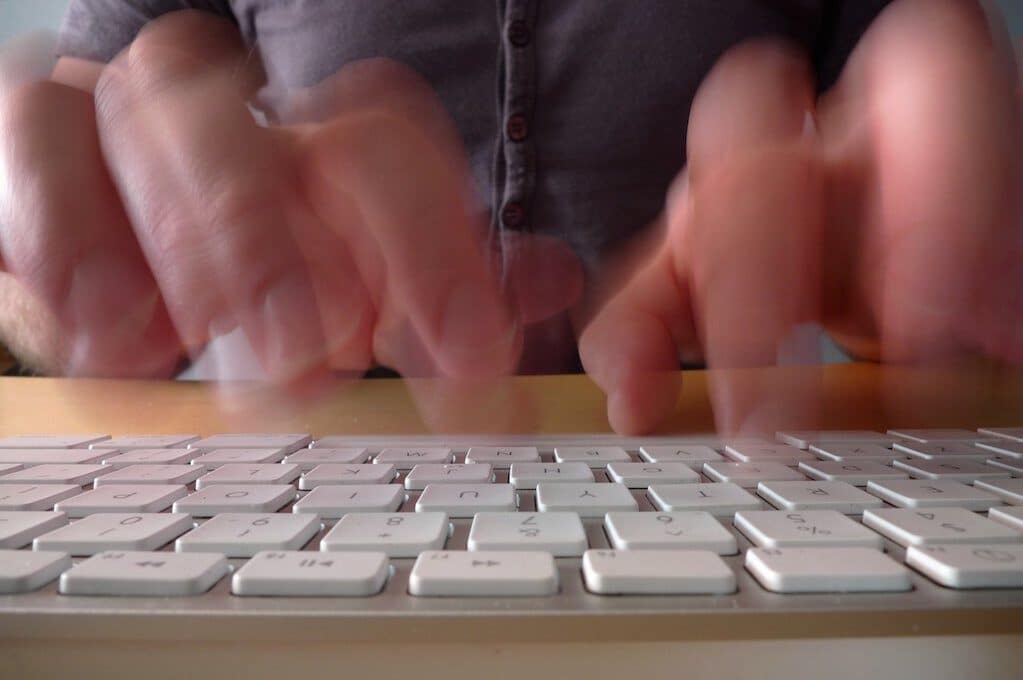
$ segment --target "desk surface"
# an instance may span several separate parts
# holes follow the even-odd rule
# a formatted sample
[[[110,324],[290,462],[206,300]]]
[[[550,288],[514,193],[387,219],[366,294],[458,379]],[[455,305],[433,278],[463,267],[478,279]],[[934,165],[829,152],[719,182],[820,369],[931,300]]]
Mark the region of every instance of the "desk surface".
[[[681,666],[719,676],[740,675],[753,664],[773,662],[790,675],[828,662],[830,676],[863,673],[859,659],[870,654],[870,668],[880,671],[913,661],[919,671],[929,668],[943,678],[957,668],[976,677],[997,677],[1021,660],[1023,622],[1017,612],[997,614],[964,611],[952,625],[907,626],[895,640],[870,637],[892,635],[893,621],[861,619],[844,634],[858,639],[820,639],[807,621],[776,621],[774,631],[752,630],[732,619],[733,630],[694,630],[682,621],[619,621],[634,630],[620,634],[608,631],[599,617],[585,624],[550,621],[505,622],[494,627],[466,621],[452,639],[438,640],[428,625],[390,637],[384,626],[347,637],[310,629],[273,632],[272,626],[252,628],[211,621],[198,633],[166,625],[135,630],[113,621],[82,632],[66,626],[39,629],[38,622],[2,626],[0,654],[11,661],[0,677],[17,668],[18,676],[48,675],[71,666],[88,669],[87,677],[116,677],[130,663],[160,669],[145,677],[177,677],[181,641],[202,652],[210,676],[230,672],[242,657],[256,663],[261,676],[278,676],[288,668],[312,671],[343,661],[359,678],[378,674],[386,650],[389,671],[449,678],[481,674],[470,665],[501,657],[515,659],[508,668],[541,676],[540,668],[569,677],[569,669],[589,669],[593,677],[611,677],[605,673],[644,671],[656,677]],[[232,402],[258,406],[255,413],[227,410],[210,386],[202,384],[0,378],[0,434],[43,432],[100,432],[116,434],[138,432],[301,431],[315,434],[418,434],[429,430],[410,399],[410,392],[434,389],[428,381],[367,380],[335,391],[314,407],[290,411],[256,393],[235,394]],[[976,366],[924,371],[861,365],[830,366],[815,374],[824,390],[818,423],[792,423],[836,428],[941,427],[1019,425],[1023,420],[1023,371]],[[514,378],[504,388],[529,417],[515,421],[491,421],[487,427],[544,434],[609,432],[601,393],[583,376]],[[678,407],[664,432],[688,433],[713,431],[713,419],[707,392],[708,374],[686,373]],[[786,627],[816,640],[786,640]],[[447,419],[445,430],[479,431]],[[787,369],[794,378],[806,379],[806,369]],[[821,630],[836,630],[822,615]],[[451,665],[452,654],[469,665]],[[512,676],[495,670],[489,677]],[[845,667],[833,666],[836,659],[844,659]]]

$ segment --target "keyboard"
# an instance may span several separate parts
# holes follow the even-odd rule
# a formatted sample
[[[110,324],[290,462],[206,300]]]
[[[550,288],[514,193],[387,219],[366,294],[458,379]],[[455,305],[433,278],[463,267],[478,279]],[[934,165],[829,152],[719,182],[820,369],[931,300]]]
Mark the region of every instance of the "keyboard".
[[[958,611],[1018,619],[1023,610],[1023,428],[779,432],[776,438],[724,440],[716,436],[625,438],[606,435],[361,437],[299,434],[21,435],[0,439],[0,616],[129,615],[314,617],[360,621],[381,617],[472,617],[556,616],[562,623],[576,617],[736,616],[835,612],[945,614]]]

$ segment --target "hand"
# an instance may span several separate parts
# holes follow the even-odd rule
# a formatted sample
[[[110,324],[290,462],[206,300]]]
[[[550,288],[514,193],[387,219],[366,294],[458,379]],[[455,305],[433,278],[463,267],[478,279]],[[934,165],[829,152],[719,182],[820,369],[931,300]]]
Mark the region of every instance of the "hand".
[[[713,374],[712,395],[719,429],[728,432],[769,432],[794,421],[810,424],[821,386],[815,373],[783,373],[777,378],[740,369],[791,361],[815,364],[817,343],[806,331],[818,322],[857,357],[898,362],[931,361],[963,353],[981,353],[1023,363],[1023,223],[1020,219],[1020,104],[1011,53],[977,4],[955,0],[899,0],[881,15],[854,51],[836,87],[817,99],[809,61],[793,47],[763,41],[739,46],[724,56],[702,85],[692,108],[688,136],[688,165],[668,199],[664,239],[626,285],[592,319],[579,341],[585,368],[609,395],[608,416],[616,430],[633,433],[651,430],[674,409],[679,387],[679,354],[702,355],[711,368],[730,369]]]
[[[525,326],[565,310],[581,292],[581,271],[567,246],[553,239],[508,236],[497,255],[471,198],[470,182],[458,136],[432,92],[416,75],[389,61],[359,62],[313,88],[288,93],[276,103],[276,125],[257,126],[247,105],[264,79],[233,25],[205,14],[178,11],[148,25],[130,47],[102,71],[94,95],[51,82],[37,84],[7,97],[2,112],[0,242],[3,264],[56,311],[73,347],[66,371],[75,374],[166,376],[184,351],[194,355],[212,338],[240,326],[274,383],[301,393],[331,369],[357,373],[382,363],[411,376],[427,375],[478,381],[515,370]]]

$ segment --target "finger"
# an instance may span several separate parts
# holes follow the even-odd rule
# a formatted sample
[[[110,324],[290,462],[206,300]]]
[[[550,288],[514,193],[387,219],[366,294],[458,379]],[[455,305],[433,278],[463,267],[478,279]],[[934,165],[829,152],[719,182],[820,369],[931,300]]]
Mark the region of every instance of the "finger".
[[[153,278],[143,258],[101,155],[92,98],[84,92],[51,82],[41,82],[7,94],[0,113],[0,139],[4,139],[0,164],[0,249],[9,268],[54,312],[66,335],[65,372],[81,375],[167,376],[182,352]]]
[[[148,25],[128,50],[103,72],[96,95],[103,146],[147,258],[159,282],[174,322],[190,348],[198,348],[210,337],[241,326],[272,381],[298,388],[323,373],[326,350],[315,291],[292,232],[304,216],[296,210],[295,161],[277,147],[273,133],[255,125],[244,101],[256,78],[234,25],[198,12],[176,12]]]

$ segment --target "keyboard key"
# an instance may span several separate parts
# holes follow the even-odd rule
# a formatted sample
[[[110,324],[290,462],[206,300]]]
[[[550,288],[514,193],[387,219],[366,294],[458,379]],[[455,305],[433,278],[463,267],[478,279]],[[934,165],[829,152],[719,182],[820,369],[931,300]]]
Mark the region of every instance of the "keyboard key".
[[[906,555],[906,564],[915,568],[942,586],[958,589],[981,588],[1023,588],[1023,545],[989,544],[971,545],[949,545],[909,546]]]
[[[783,510],[832,510],[846,514],[861,514],[865,508],[878,508],[884,505],[880,499],[845,482],[837,481],[803,481],[801,482],[762,482],[758,487],[758,494],[773,506]]]
[[[189,443],[189,448],[202,449],[275,449],[280,450],[287,454],[308,446],[311,442],[311,437],[307,434],[219,434]],[[267,461],[230,461],[234,462],[269,462]]]
[[[892,448],[895,452],[907,454],[912,457],[901,459],[906,462],[917,462],[921,459],[929,461],[954,462],[969,460],[981,462],[990,456],[989,452],[984,451],[970,442],[919,443],[913,442],[908,442],[904,444],[898,443]]]
[[[663,483],[700,483],[700,478],[699,474],[683,463],[671,462],[657,464],[644,462],[630,462],[628,463],[610,463],[607,468],[607,473],[611,481],[624,485],[630,488],[645,488],[652,484]]]
[[[473,484],[469,485],[431,484],[426,487],[417,501],[415,508],[417,512],[442,512],[453,518],[471,518],[478,512],[509,512],[517,510],[517,497],[511,484]]]
[[[902,546],[942,543],[955,543],[1018,542],[1023,537],[1016,531],[962,508],[932,508],[921,510],[886,508],[877,510],[866,510],[863,518],[864,524]]]
[[[1023,461],[999,456],[987,459],[986,463],[1000,469],[1009,471],[1013,477],[1023,477]]]
[[[898,470],[878,462],[871,461],[855,462],[818,461],[814,462],[800,462],[799,470],[812,478],[826,481],[843,482],[856,486],[866,486],[869,480],[909,479],[908,472]]]
[[[126,551],[111,551],[97,554],[75,566],[61,575],[58,590],[65,595],[166,597],[171,596],[195,596],[206,592],[229,572],[228,562],[223,555],[209,553],[181,554],[168,552]]]
[[[777,437],[779,442],[801,449],[807,449],[814,445],[831,445],[835,444],[848,445],[872,445],[884,447],[890,447],[895,439],[893,436],[867,430],[805,430],[799,431],[778,432]]]
[[[187,465],[195,455],[195,451],[188,449],[151,448],[147,449],[138,449],[121,453],[117,451],[103,451],[102,464],[116,468],[122,468],[131,465],[142,464]]]
[[[880,536],[857,522],[834,510],[811,510],[799,512],[779,511],[743,511],[735,514],[734,525],[758,547],[773,548],[858,547],[882,549],[884,544]]]
[[[975,446],[980,449],[987,452],[996,454],[1001,457],[1019,460],[1023,460],[1023,441],[1002,440],[996,441],[981,441],[975,442]]]
[[[223,513],[215,516],[175,541],[175,550],[180,553],[206,552],[221,553],[229,557],[250,557],[263,550],[299,550],[314,537],[321,527],[319,517],[312,515],[277,513]]]
[[[525,513],[509,512],[480,512],[475,515],[468,536],[467,546],[470,551],[546,551],[557,557],[577,557],[582,555],[588,544],[584,528],[578,514],[569,512]]]
[[[426,551],[418,556],[409,577],[409,592],[416,596],[488,596],[495,597],[518,596],[550,596],[558,591],[558,572],[551,553],[532,551]]]
[[[54,529],[68,524],[68,516],[61,512],[47,512],[43,511],[29,512],[13,512],[5,511],[0,513],[0,548],[7,549],[16,549],[29,545],[33,539]]]
[[[388,464],[322,464],[303,474],[298,486],[302,490],[310,490],[323,485],[354,485],[387,484],[394,480],[397,475],[397,471],[394,465]]]
[[[304,551],[263,551],[253,556],[232,577],[232,593],[239,596],[330,597],[363,597],[373,595],[381,591],[389,575],[389,560],[383,552],[354,552],[332,555],[321,555]]]
[[[56,550],[79,556],[93,555],[108,550],[156,550],[192,528],[193,524],[189,515],[174,513],[101,513],[91,515],[38,537],[33,542],[34,550]]]
[[[780,463],[773,462],[753,463],[717,462],[715,463],[705,463],[703,470],[704,474],[713,481],[720,482],[734,483],[745,488],[754,488],[762,481],[774,480],[781,481],[785,480],[802,481],[806,479],[802,474]]]
[[[174,512],[186,513],[196,517],[205,518],[224,513],[267,513],[276,512],[295,499],[297,495],[295,489],[290,485],[213,485],[193,493],[175,502],[173,506]]]
[[[15,463],[8,463],[4,464],[0,464],[0,475],[1,475],[16,471],[23,469],[23,465]]]
[[[631,457],[623,448],[614,446],[604,447],[555,447],[554,452],[555,463],[567,463],[574,462],[583,463],[592,468],[602,468],[612,462],[631,462]]]
[[[33,591],[57,579],[60,574],[73,566],[70,557],[62,552],[15,550],[0,550],[0,594],[15,594]]]
[[[762,508],[762,501],[734,483],[704,483],[695,485],[653,485],[649,487],[647,495],[656,508],[664,512],[697,510],[708,512],[716,516],[730,516],[740,510],[753,510]]]
[[[170,508],[174,501],[187,495],[186,487],[179,485],[147,485],[133,486],[105,485],[59,502],[54,506],[57,511],[65,512],[70,518],[78,518],[97,513],[158,513]]]
[[[82,493],[82,488],[77,485],[45,485],[27,484],[21,485],[5,484],[0,486],[0,510],[7,511],[25,511],[48,510],[53,508],[56,502]]]
[[[892,480],[880,482],[869,482],[867,488],[868,492],[897,507],[906,508],[961,507],[970,510],[981,511],[1002,503],[996,495],[981,489],[952,480]]]
[[[582,568],[586,586],[591,592],[606,595],[703,594],[730,594],[736,591],[736,578],[732,571],[718,555],[711,551],[689,550],[641,550],[635,551],[589,550],[583,555]]]
[[[910,429],[888,430],[888,434],[901,438],[921,443],[927,443],[937,441],[972,441],[983,437],[977,432],[964,429],[942,428],[933,428],[931,429]]]
[[[401,486],[389,484],[370,485],[318,486],[295,503],[293,513],[311,513],[327,519],[337,519],[348,513],[373,512],[396,512],[408,497]]]
[[[391,464],[401,471],[410,470],[416,465],[422,463],[431,463],[444,464],[453,462],[453,454],[451,448],[437,447],[426,447],[422,448],[388,448],[383,450],[373,459],[376,464]]]
[[[574,512],[585,518],[601,518],[608,512],[639,511],[638,503],[628,488],[623,485],[614,483],[558,483],[554,484],[542,483],[537,486],[536,499],[537,509],[542,512]]]
[[[85,448],[92,444],[108,439],[108,435],[91,434],[83,435],[17,435],[0,438],[0,449],[39,448],[43,449],[78,448]]]
[[[517,489],[535,489],[540,482],[555,483],[590,482],[595,480],[593,473],[589,466],[581,462],[559,464],[555,463],[513,463],[510,468],[509,481]]]
[[[189,485],[205,473],[205,469],[199,466],[187,465],[135,464],[111,471],[107,474],[97,479],[95,483],[96,488],[109,484],[116,485]]]
[[[977,479],[1009,477],[1011,473],[971,460],[949,462],[934,460],[924,460],[909,462],[896,460],[894,464],[895,467],[905,470],[915,479],[941,480],[950,480],[966,482],[971,482]]]
[[[196,490],[219,484],[242,485],[254,485],[267,484],[274,485],[289,484],[300,477],[301,471],[297,464],[227,464],[214,469],[196,480]]]
[[[280,448],[255,448],[237,449],[224,448],[220,449],[214,449],[193,457],[192,464],[208,471],[227,464],[266,464],[280,462],[286,455],[285,450]]]
[[[810,446],[810,452],[823,461],[830,461],[856,464],[865,463],[874,463],[888,465],[896,458],[910,458],[912,454],[904,453],[899,453],[880,445],[864,444],[821,444]]]
[[[57,484],[82,486],[91,485],[95,479],[111,472],[110,468],[101,465],[87,464],[44,464],[30,467],[0,477],[0,484]]]
[[[800,461],[812,461],[817,459],[814,455],[793,447],[785,445],[730,445],[725,446],[724,455],[729,459],[736,462],[752,463],[763,462],[774,462],[786,465],[795,465]]]
[[[1023,427],[1010,427],[1008,428],[979,428],[978,432],[985,436],[998,437],[1008,439],[1014,441],[1023,442]]]
[[[0,449],[0,463],[17,463],[23,466],[35,466],[47,464],[100,464],[103,459],[108,456],[109,452],[80,449],[34,449],[24,448],[22,449]]]
[[[674,462],[681,463],[698,472],[702,470],[704,463],[723,461],[723,456],[710,446],[695,445],[678,447],[666,446],[642,446],[639,451],[641,457],[645,461],[651,463],[665,463]]]
[[[988,518],[999,523],[1013,528],[1019,531],[1023,532],[1023,507],[1016,506],[1010,507],[992,507],[988,512]]]
[[[1023,479],[1013,478],[1011,479],[979,479],[975,482],[974,486],[978,489],[991,493],[998,497],[1004,502],[1013,505],[1023,505]]]
[[[491,483],[495,478],[490,464],[418,464],[405,476],[404,487],[409,490],[423,490],[429,484],[458,484]]]
[[[690,512],[640,513],[627,513],[611,512],[606,515],[604,526],[612,547],[618,550],[705,550],[724,555],[738,553],[736,537],[707,512],[689,511]]]
[[[131,435],[114,437],[91,444],[89,448],[96,449],[150,450],[155,449],[180,449],[186,447],[191,443],[196,441],[201,437],[193,434],[172,434],[166,435],[154,434],[144,435]]]
[[[368,460],[369,454],[367,448],[318,448],[298,451],[283,458],[285,463],[298,465],[303,472],[307,472],[322,464],[363,464]]]
[[[443,548],[451,531],[450,523],[446,514],[439,512],[417,513],[355,513],[344,515],[320,542],[320,551],[378,551],[395,558],[412,558],[427,550],[439,550]]]
[[[858,547],[831,548],[753,548],[746,551],[745,567],[766,590],[783,593],[858,592],[875,592],[906,591],[911,589],[910,571],[905,567],[878,550]]]
[[[540,455],[536,447],[483,447],[473,446],[468,449],[466,456],[466,463],[490,464],[496,469],[508,469],[512,463],[535,462],[540,462]]]

